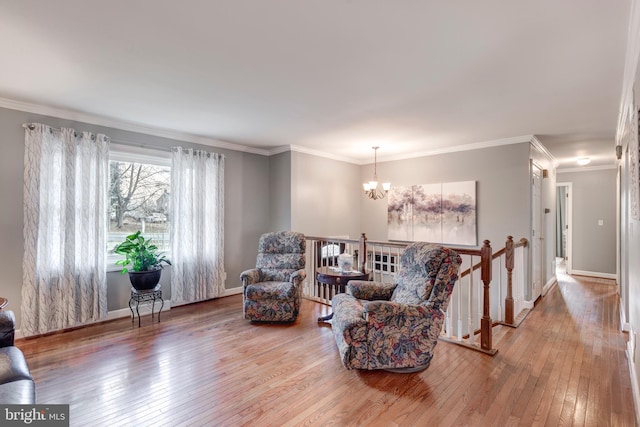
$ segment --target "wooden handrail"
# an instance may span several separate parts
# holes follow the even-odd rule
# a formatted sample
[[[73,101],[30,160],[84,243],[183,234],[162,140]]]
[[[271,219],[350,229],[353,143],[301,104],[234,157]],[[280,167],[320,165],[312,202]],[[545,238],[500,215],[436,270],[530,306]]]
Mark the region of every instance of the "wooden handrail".
[[[465,270],[460,274],[460,278],[465,277],[471,273],[471,267],[474,271],[480,268],[482,264],[480,262],[470,267]],[[528,244],[528,240],[525,238],[521,238],[519,242],[514,243],[513,249],[520,247],[526,247]],[[492,260],[496,259],[505,254],[506,250],[506,246],[497,251],[492,255]],[[478,250],[478,253],[473,253],[465,252],[467,253],[460,252],[461,253],[471,255],[480,255]],[[507,239],[513,239],[510,235]]]

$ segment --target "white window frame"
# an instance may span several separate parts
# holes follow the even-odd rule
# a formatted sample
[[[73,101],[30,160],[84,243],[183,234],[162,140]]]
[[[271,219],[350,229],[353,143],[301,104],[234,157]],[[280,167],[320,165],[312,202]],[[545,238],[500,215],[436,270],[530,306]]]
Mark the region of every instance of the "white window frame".
[[[130,162],[162,166],[171,167],[171,152],[168,150],[139,147],[114,143],[110,143],[109,161],[115,161]],[[107,272],[121,271],[122,267],[114,263],[123,257],[119,255],[106,253],[106,266]],[[169,250],[166,254],[168,260],[172,258]],[[109,233],[108,228],[106,233]],[[109,216],[107,212],[107,219]],[[110,175],[108,179],[110,180]]]

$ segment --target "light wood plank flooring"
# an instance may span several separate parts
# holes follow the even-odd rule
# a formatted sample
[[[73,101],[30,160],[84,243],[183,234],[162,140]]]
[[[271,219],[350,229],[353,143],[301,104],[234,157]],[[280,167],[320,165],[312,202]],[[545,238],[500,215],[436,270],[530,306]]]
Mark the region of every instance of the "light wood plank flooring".
[[[141,329],[122,319],[43,337],[16,341],[26,356],[37,385],[37,403],[70,403],[71,426],[298,426],[352,425],[357,426],[492,426],[518,425],[635,426],[631,388],[625,352],[626,335],[619,331],[618,300],[612,283],[562,275],[560,283],[535,307],[518,329],[495,327],[494,342],[499,354],[493,357],[441,341],[429,369],[417,374],[400,374],[346,370],[340,363],[330,327],[316,324],[316,317],[327,313],[328,307],[305,300],[298,320],[291,325],[252,324],[242,319],[241,295],[175,308],[163,314],[161,323],[152,323],[149,316],[143,316]]]

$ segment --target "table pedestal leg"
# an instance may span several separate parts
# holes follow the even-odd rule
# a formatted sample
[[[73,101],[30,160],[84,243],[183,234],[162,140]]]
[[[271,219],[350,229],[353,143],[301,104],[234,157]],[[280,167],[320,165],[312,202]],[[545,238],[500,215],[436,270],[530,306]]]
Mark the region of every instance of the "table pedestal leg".
[[[318,317],[317,320],[319,322],[326,322],[332,319],[333,315],[333,313],[330,313],[330,314],[323,316]]]

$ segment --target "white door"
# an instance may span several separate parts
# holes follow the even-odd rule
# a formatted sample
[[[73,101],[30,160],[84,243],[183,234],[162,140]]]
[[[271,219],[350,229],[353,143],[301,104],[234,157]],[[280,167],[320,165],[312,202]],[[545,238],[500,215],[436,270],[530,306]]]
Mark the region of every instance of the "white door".
[[[543,261],[542,257],[543,235],[541,204],[541,180],[542,172],[541,168],[532,163],[532,296],[531,301],[535,301],[542,293],[543,284],[542,283],[542,266]]]

